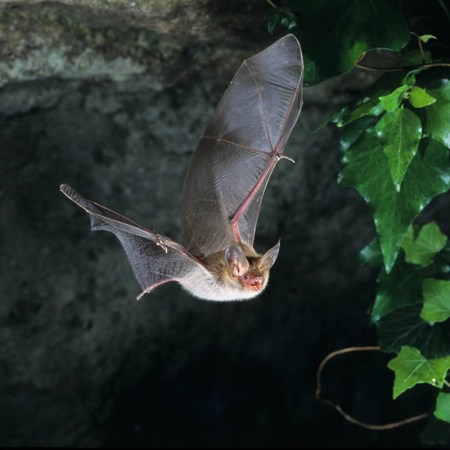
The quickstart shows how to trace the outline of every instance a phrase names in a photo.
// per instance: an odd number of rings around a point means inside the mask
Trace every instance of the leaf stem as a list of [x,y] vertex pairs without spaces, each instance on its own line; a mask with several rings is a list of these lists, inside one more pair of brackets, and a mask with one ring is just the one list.
[[359,351],[380,351],[380,346],[367,346],[365,347],[350,347],[342,349],[329,353],[321,362],[318,369],[316,379],[317,379],[315,396],[317,400],[333,407],[344,419],[353,424],[366,429],[378,431],[390,430],[396,428],[424,419],[428,417],[428,413],[424,413],[395,422],[379,425],[369,424],[356,419],[344,411],[340,405],[328,399],[321,398],[321,375],[324,367],[327,363],[329,361],[335,357],[344,354]]
[[421,56],[422,60],[422,64],[424,64],[426,59],[422,43],[420,37],[415,33],[411,32],[411,34],[412,34],[416,37],[417,41],[417,42]]

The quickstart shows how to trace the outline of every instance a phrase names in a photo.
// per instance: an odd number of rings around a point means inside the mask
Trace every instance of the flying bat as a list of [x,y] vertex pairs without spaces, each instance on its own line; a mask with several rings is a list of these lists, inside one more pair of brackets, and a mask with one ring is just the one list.
[[254,236],[262,199],[271,174],[281,158],[291,159],[283,154],[284,147],[298,118],[302,104],[303,61],[300,45],[294,35],[289,34],[243,62],[221,99],[195,150],[185,179],[182,202],[182,245],[150,228],[145,227],[101,205],[82,196],[67,184],[62,184],[59,189],[70,199],[90,215],[92,230],[104,230],[113,233],[122,245],[142,291],[138,299],[158,286],[168,282],[178,282],[183,288],[196,297],[207,300],[224,301],[251,299],[260,294],[267,285],[270,269],[278,257],[280,242],[261,255],[254,250]]

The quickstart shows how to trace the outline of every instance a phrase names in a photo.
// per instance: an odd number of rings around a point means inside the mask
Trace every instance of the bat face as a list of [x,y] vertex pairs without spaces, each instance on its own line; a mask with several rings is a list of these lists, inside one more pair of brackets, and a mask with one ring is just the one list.
[[284,147],[300,113],[302,102],[303,61],[300,46],[296,38],[291,34],[279,40],[258,54],[244,61],[224,94],[196,148],[185,179],[182,206],[182,245],[107,208],[82,196],[65,183],[59,188],[63,193],[91,216],[91,229],[112,232],[121,242],[136,277],[143,290],[138,298],[164,283],[176,281],[195,297],[209,300],[222,301],[249,299],[258,296],[267,286],[270,270],[279,253],[279,243],[262,255],[258,254],[253,247],[255,231],[263,195],[270,177],[276,165],[284,156]]
[[278,255],[280,244],[278,243],[263,255],[258,255],[252,248],[239,245],[233,241],[224,252],[218,252],[203,259],[210,272],[210,276],[200,276],[196,271],[179,282],[183,287],[194,296],[202,299],[219,301],[242,300],[254,298],[260,294],[266,287],[269,279],[269,272]]
[[254,298],[262,292],[267,284],[268,278],[264,282],[259,290],[245,288],[238,280],[227,280],[226,282],[213,276],[211,277],[200,277],[194,272],[191,277],[188,277],[180,283],[186,291],[195,297],[205,300],[220,301],[227,301],[246,300]]

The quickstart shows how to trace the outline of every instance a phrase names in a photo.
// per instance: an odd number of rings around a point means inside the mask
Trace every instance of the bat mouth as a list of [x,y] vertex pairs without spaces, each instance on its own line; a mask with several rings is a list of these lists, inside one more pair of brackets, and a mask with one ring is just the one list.
[[247,289],[254,291],[260,291],[263,286],[264,279],[262,276],[249,273],[248,273],[238,278],[243,286]]

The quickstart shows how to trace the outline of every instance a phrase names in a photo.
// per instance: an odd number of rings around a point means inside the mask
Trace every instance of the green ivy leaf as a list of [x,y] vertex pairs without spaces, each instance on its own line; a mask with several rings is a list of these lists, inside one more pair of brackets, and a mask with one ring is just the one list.
[[362,102],[354,108],[351,109],[345,108],[340,111],[334,115],[330,120],[335,123],[337,127],[343,127],[358,119],[359,119],[367,115],[373,116],[377,116],[381,114],[384,110],[378,98],[373,98],[367,97],[362,100]]
[[374,267],[383,265],[383,259],[379,242],[377,239],[374,239],[365,247],[361,250],[359,254],[359,258],[362,264],[365,264],[370,266],[374,266]]
[[[406,254],[401,253],[397,259],[391,271],[388,274],[383,267],[378,276],[377,282],[378,286],[377,294],[371,316],[371,321],[376,322],[386,315],[400,308],[407,306],[421,303],[423,299],[422,294],[423,282],[426,278],[435,277],[448,274],[448,264],[443,260],[436,261],[432,259],[430,263],[423,266],[419,264],[411,264],[405,261]],[[361,252],[361,257],[366,262],[370,264],[376,263],[378,259],[378,241],[374,241]],[[412,238],[413,230],[412,226],[409,228],[402,245],[405,246],[405,242]],[[425,237],[429,232],[431,223],[420,229],[422,234],[425,228]],[[429,248],[424,243],[422,248],[428,255]],[[420,259],[425,254],[417,250],[417,257]],[[417,243],[419,236],[414,243]]]
[[364,96],[352,107],[345,107],[333,115],[328,121],[331,121],[339,127],[343,127],[362,118],[375,117],[384,113],[385,111],[379,99],[382,97],[387,96],[392,90],[392,86],[402,83],[402,77],[400,73],[386,73],[381,77],[369,88],[364,92]]
[[367,130],[372,130],[376,123],[377,119],[373,117],[369,116],[365,116],[360,119],[353,122],[345,126],[341,135],[340,146],[343,151],[343,161],[346,162],[346,155],[347,151],[352,146],[364,135]]
[[384,109],[388,112],[392,112],[396,110],[400,105],[404,95],[409,86],[403,85],[396,89],[392,92],[384,96],[379,97],[379,101],[380,101]]
[[409,100],[412,106],[416,108],[421,108],[426,107],[436,102],[436,98],[430,95],[423,89],[414,85],[409,92]]
[[403,80],[403,84],[409,86],[410,88],[414,86],[416,82],[416,75],[421,71],[419,71],[416,69],[412,70],[411,70],[404,76]]
[[431,222],[422,227],[416,239],[414,239],[414,230],[412,226],[409,227],[402,244],[402,247],[405,252],[405,260],[410,263],[425,266],[431,264],[434,258],[435,254],[442,250],[446,246],[447,238],[440,230],[438,226],[435,222]]
[[399,353],[401,347],[406,345],[416,347],[427,359],[432,359],[450,356],[450,321],[439,323],[432,325],[422,320],[419,315],[422,308],[422,303],[416,304],[397,309],[391,313],[381,318],[377,323],[378,336],[380,345],[383,351]]
[[422,319],[431,322],[445,322],[450,316],[450,281],[433,279],[425,279],[423,285],[423,308],[420,315]]
[[442,388],[447,372],[450,367],[450,357],[428,360],[416,348],[408,346],[403,346],[399,354],[388,363],[387,367],[395,372],[395,377],[393,391],[393,398],[395,399],[404,392],[417,384],[424,383],[430,384],[438,388]]
[[[410,37],[408,24],[405,18],[387,0],[373,0],[369,2],[364,2],[357,0],[335,0],[331,2],[327,0],[290,0],[289,5],[298,12],[299,20],[298,34],[305,54],[305,80],[307,84],[315,84],[325,79],[345,72],[352,68],[364,52],[377,48],[385,48],[397,51],[403,48],[408,42]],[[318,39],[317,26],[324,30],[322,39]],[[314,70],[309,70],[306,66],[306,62],[314,64]]]
[[395,310],[409,305],[413,305],[422,301],[422,283],[424,270],[420,267],[404,263],[403,257],[399,257],[390,273],[388,273],[382,268],[377,279],[378,289],[374,305],[372,310],[371,319],[372,322],[377,322],[383,317]]
[[294,13],[291,12],[291,11],[280,8],[276,8],[272,16],[267,25],[269,33],[272,34],[279,28],[282,27],[289,31],[290,31],[297,26],[297,19]]
[[400,108],[390,112],[386,112],[376,125],[377,137],[380,139],[389,162],[389,166],[392,178],[398,192],[406,172],[410,163],[417,151],[422,132],[421,122],[417,115],[408,109],[404,108]]
[[426,34],[419,36],[420,41],[424,43],[426,43],[430,40],[437,40],[437,37],[433,35],[429,34]]
[[450,423],[450,394],[448,393],[440,392],[437,397],[436,406],[434,412],[434,416],[440,420]]
[[428,89],[429,94],[436,99],[436,102],[426,108],[427,115],[427,119],[425,127],[425,132],[439,142],[450,148],[450,80],[446,79],[442,79],[431,83]]
[[[344,167],[340,175],[340,183],[344,186],[355,187],[372,209],[382,251],[386,272],[390,272],[396,259],[399,249],[409,225],[418,214],[435,196],[450,189],[450,163],[447,148],[432,140],[424,142],[424,148],[417,152],[411,162],[402,184],[401,190],[397,191],[393,183],[385,154],[383,149],[373,130],[369,128],[365,132],[358,128],[356,121],[351,128],[350,136],[344,135],[344,141],[348,147],[343,153],[343,161]],[[367,123],[362,120],[361,125],[367,128]]]

